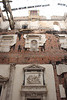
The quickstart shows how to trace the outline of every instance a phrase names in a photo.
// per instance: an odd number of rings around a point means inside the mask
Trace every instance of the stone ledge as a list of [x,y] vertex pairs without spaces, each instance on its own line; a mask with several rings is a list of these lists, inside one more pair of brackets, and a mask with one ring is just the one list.
[[26,92],[42,92],[40,93],[44,92],[42,93],[47,93],[47,89],[46,86],[22,86],[21,89],[21,93]]

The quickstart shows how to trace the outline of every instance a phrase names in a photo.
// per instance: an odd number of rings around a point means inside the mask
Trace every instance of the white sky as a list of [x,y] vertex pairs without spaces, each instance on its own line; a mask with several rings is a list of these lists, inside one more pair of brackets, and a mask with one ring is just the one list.
[[[31,10],[39,10],[40,11],[40,15],[43,16],[45,16],[49,18],[50,16],[54,15],[58,15],[63,16],[65,12],[66,14],[67,12],[67,7],[65,6],[61,6],[56,4],[58,3],[62,3],[67,5],[67,0],[12,0],[13,2],[11,4],[11,8],[16,8],[20,7],[29,6],[41,5],[50,4],[50,6],[44,7],[39,7],[35,8],[25,9],[21,10],[13,11],[13,15],[14,17],[17,16],[28,16],[28,11]],[[1,8],[2,8],[2,4],[0,3]],[[4,14],[5,16],[5,13]]]

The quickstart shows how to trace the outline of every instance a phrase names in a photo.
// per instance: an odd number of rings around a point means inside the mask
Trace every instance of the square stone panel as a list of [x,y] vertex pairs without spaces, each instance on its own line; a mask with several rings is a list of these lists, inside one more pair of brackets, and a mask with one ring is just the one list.
[[36,86],[41,85],[43,85],[43,72],[25,72],[25,85],[31,86],[29,85],[33,86],[38,85]]

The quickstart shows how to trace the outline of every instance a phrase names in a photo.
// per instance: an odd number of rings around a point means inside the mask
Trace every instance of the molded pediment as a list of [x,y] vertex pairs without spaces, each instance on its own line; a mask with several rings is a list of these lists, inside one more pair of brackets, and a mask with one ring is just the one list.
[[41,66],[34,64],[32,65],[30,65],[24,68],[24,70],[45,70],[45,68]]

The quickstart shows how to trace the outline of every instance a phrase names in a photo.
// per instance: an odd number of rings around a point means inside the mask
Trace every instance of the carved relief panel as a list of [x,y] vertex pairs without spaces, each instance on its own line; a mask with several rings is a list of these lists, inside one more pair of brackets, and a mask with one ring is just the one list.
[[42,67],[37,65],[34,65],[24,68],[24,85],[28,85],[26,86],[33,85],[31,86],[40,85],[44,85],[45,84],[44,79],[45,81],[44,76],[44,70],[46,70]]
[[25,85],[43,85],[43,72],[26,72],[25,75]]
[[44,74],[45,68],[42,67],[37,65],[30,65],[32,66],[25,67],[24,70],[24,83],[23,81],[24,85],[23,83],[21,90],[22,100],[45,100],[47,92],[47,91],[44,80]]

